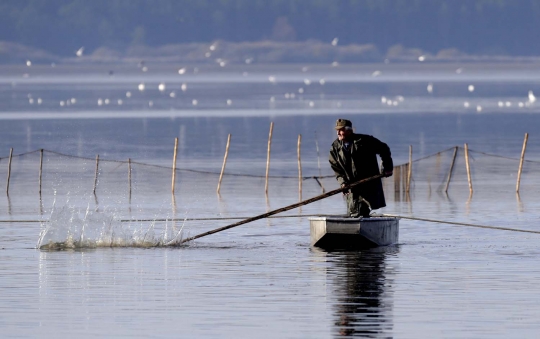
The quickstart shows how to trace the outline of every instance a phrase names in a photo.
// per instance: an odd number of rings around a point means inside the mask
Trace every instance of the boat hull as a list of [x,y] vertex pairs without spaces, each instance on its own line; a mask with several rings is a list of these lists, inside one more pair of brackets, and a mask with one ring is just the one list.
[[392,245],[398,242],[399,236],[399,219],[390,217],[352,218],[334,217],[311,217],[310,222],[311,246],[327,249],[358,249]]

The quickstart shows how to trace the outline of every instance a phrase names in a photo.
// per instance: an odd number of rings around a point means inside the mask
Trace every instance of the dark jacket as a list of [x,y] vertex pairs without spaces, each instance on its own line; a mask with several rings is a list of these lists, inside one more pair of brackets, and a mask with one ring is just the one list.
[[[350,184],[360,180],[380,174],[380,171],[376,155],[379,154],[382,160],[383,171],[389,172],[393,170],[393,163],[389,147],[384,143],[370,135],[358,134],[352,134],[350,137],[350,144],[348,149],[344,148],[343,142],[337,139],[332,144],[329,157],[330,164],[340,185],[345,184]],[[381,179],[376,179],[357,186],[352,189],[353,193],[357,194],[368,201],[372,209],[377,209],[386,206]]]

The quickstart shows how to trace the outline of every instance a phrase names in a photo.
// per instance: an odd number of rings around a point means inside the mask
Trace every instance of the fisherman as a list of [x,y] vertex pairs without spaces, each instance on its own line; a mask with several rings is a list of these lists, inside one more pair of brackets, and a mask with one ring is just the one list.
[[[393,175],[393,162],[391,156],[390,147],[373,136],[353,133],[352,121],[344,119],[337,119],[335,127],[337,134],[337,138],[332,144],[329,157],[329,161],[338,182],[342,187],[376,175],[381,174],[377,160],[377,154],[382,158],[382,174],[386,177]],[[349,217],[360,217],[369,218],[371,210],[381,208],[386,206],[381,179],[378,178],[356,186],[342,193],[346,196],[347,206],[347,212]]]

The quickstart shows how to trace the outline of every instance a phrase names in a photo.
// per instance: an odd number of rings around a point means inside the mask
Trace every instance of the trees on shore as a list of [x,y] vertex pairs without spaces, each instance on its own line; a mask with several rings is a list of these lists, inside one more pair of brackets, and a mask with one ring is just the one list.
[[375,44],[381,51],[398,44],[434,52],[447,48],[456,48],[467,53],[522,55],[540,54],[540,46],[533,43],[540,28],[540,2],[533,0],[346,0],[335,1],[313,0],[95,0],[7,0],[0,3],[0,40],[12,41],[37,47],[59,54],[70,54],[84,44],[89,51],[101,46],[123,48],[134,45],[156,46],[192,42],[208,42],[218,39],[235,42],[268,40],[301,41],[312,39],[331,42],[337,36],[340,44]]

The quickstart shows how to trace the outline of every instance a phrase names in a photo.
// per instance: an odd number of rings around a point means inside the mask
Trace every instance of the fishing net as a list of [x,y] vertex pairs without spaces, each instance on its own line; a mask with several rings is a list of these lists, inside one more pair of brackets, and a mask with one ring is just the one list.
[[[3,216],[17,215],[32,220],[46,220],[56,218],[69,225],[69,230],[56,233],[75,235],[81,233],[86,219],[91,218],[98,227],[93,230],[99,237],[87,240],[95,244],[110,244],[113,234],[125,234],[114,243],[133,245],[136,238],[139,245],[168,243],[173,239],[186,220],[197,220],[196,226],[189,229],[194,233],[220,227],[238,219],[250,217],[299,202],[337,188],[337,183],[329,168],[319,169],[320,160],[307,158],[302,160],[302,177],[298,173],[298,162],[280,158],[271,160],[271,170],[267,183],[265,175],[266,162],[246,159],[235,159],[227,163],[223,176],[219,195],[216,191],[220,176],[221,161],[183,160],[175,171],[174,195],[172,191],[172,166],[164,164],[150,164],[128,159],[123,160],[81,157],[47,150],[38,150],[12,156],[10,166],[8,157],[0,158],[0,177],[6,178],[4,188],[8,190],[7,178],[9,173],[9,194],[0,196],[0,206],[6,209]],[[422,158],[415,159],[410,163],[396,163],[393,177],[382,179],[388,205],[412,200],[429,202],[436,195],[464,201],[471,198],[471,190],[494,198],[515,191],[520,163],[519,157],[510,158],[456,146]],[[344,214],[346,207],[340,194],[285,213],[291,215]],[[536,194],[540,187],[536,174],[540,169],[540,161],[524,160],[520,180],[520,194]],[[132,224],[120,227],[123,221]]]
[[[36,150],[12,156],[10,166],[8,157],[0,158],[0,177],[7,178],[9,173],[9,186],[6,178],[4,185],[11,199],[42,193],[42,197],[67,196],[71,199],[94,197],[106,204],[122,206],[144,204],[151,200],[154,207],[172,203],[172,167],[164,164],[150,164],[128,159],[122,160],[80,157],[47,150]],[[204,161],[183,162],[175,171],[175,198],[177,204],[192,205],[204,214],[220,213],[215,206],[222,196],[232,194],[238,202],[236,212],[241,212],[244,202],[266,202],[265,188],[268,187],[268,197],[277,196],[280,200],[280,205],[312,197],[337,187],[336,182],[329,168],[319,169],[320,162],[310,159],[302,161],[302,177],[299,181],[297,162],[281,159],[273,160],[267,185],[265,177],[265,162],[255,163],[241,159],[227,162],[218,196],[216,190],[220,176],[221,164],[215,160],[211,165]],[[383,179],[387,200],[403,200],[407,195],[414,196],[426,192],[452,194],[472,191],[485,191],[494,190],[502,192],[515,191],[520,164],[519,157],[513,158],[490,154],[472,149],[468,149],[468,171],[465,148],[456,146],[419,159],[395,165],[393,177]],[[519,191],[538,191],[539,183],[535,175],[540,169],[540,162],[525,159],[522,166]]]
[[[454,192],[459,194],[472,191],[484,191],[507,192],[515,191],[520,164],[520,158],[512,158],[489,154],[471,149],[466,150],[462,147],[454,147],[423,158],[413,160],[410,171],[408,162],[395,166],[393,178],[385,181],[385,193],[394,192],[394,199],[401,200],[408,194],[413,196],[426,192],[450,194]],[[540,161],[524,160],[521,172],[519,191],[537,191],[539,183],[534,174],[540,169]],[[469,165],[467,167],[467,152]]]

